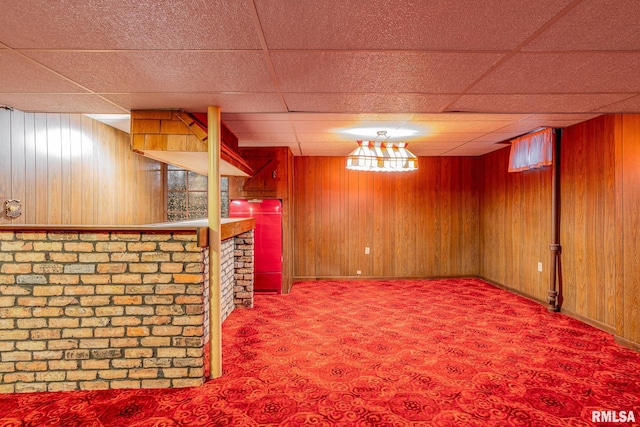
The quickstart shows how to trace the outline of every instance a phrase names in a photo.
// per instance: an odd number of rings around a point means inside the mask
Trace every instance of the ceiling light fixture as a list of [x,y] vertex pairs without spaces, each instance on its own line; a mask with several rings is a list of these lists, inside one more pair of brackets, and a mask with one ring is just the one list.
[[347,157],[346,168],[351,170],[362,171],[389,172],[396,172],[413,171],[418,169],[418,158],[406,148],[407,144],[403,142],[391,142],[387,141],[388,137],[386,131],[378,131],[378,138],[382,138],[382,141],[357,141],[358,147]]

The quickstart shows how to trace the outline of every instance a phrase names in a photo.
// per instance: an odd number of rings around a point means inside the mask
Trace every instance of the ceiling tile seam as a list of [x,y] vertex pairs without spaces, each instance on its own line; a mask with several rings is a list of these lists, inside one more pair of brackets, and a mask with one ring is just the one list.
[[64,80],[75,85],[88,93],[84,94],[90,94],[94,95],[98,97],[107,103],[112,105],[120,109],[124,112],[129,112],[129,110],[106,98],[88,88],[72,79],[58,72],[30,57],[24,54],[18,50],[12,48],[8,48],[8,50],[28,61],[42,68]]
[[[615,91],[611,92],[601,91],[585,91],[557,92],[553,91],[535,92],[473,92],[469,93],[455,92],[404,92],[390,90],[386,91],[377,91],[329,92],[320,92],[316,91],[308,92],[304,91],[292,92],[282,92],[283,95],[377,95],[399,95],[422,96],[439,96],[454,95],[467,96],[490,95],[578,95],[582,94],[597,95],[616,95],[635,94],[639,92],[635,90],[627,91]],[[232,94],[252,93],[275,93],[273,92],[234,92]],[[475,114],[482,114],[482,112],[469,111],[464,113]],[[459,111],[446,111],[443,113],[456,113]],[[209,92],[212,93],[231,93],[233,92]],[[292,113],[305,113],[297,111],[289,111]],[[530,112],[526,112],[521,114],[533,114]],[[418,113],[407,113],[410,114],[420,114]]]
[[[639,95],[640,91],[619,92],[621,91],[609,92],[596,91],[550,92],[484,92],[461,94],[463,96],[529,96],[533,95],[552,96],[591,95],[627,95],[631,97]],[[139,95],[160,93],[166,94],[223,95],[236,95],[277,94],[277,92],[241,91],[177,91],[165,92],[161,91],[147,92],[116,92],[90,91],[89,93],[95,95],[124,95],[135,94]],[[435,92],[384,92],[376,91],[374,92],[283,92],[284,95],[389,95],[397,94],[402,95],[429,96],[452,95],[458,95],[458,92],[449,93]],[[0,93],[15,94],[29,93],[34,94],[63,93],[69,93],[67,92],[0,92]],[[517,114],[524,115],[539,114],[528,111],[519,113],[507,113],[503,112],[502,114]],[[462,112],[468,114],[483,114],[483,112],[475,111]],[[430,113],[410,112],[409,114],[428,114]],[[289,111],[288,113],[304,113],[304,112]],[[353,113],[330,113],[333,114],[355,114]],[[564,114],[585,114],[583,113],[561,113]],[[447,113],[458,113],[460,112],[451,111]],[[74,92],[69,92],[71,94],[79,94]]]
[[271,90],[271,92],[250,91],[173,91],[167,92],[161,91],[133,92],[135,91],[125,92],[111,92],[99,91],[97,92],[92,92],[92,93],[104,95],[127,95],[131,94],[142,95],[165,94],[178,94],[201,95],[250,95],[263,94],[270,95],[278,93]]
[[605,109],[610,106],[623,102],[627,101],[635,97],[640,95],[640,93],[635,93],[626,98],[618,100],[617,100],[606,105],[604,106],[594,108],[596,109],[594,109],[590,111],[597,114],[600,110]]
[[638,55],[640,52],[637,50],[627,49],[623,50],[599,49],[572,49],[570,50],[562,50],[526,51],[521,51],[517,53],[523,56],[539,56],[556,55],[579,54],[600,54],[604,55],[621,54],[625,55],[629,54],[633,54]]
[[[541,26],[531,35],[518,45],[509,53],[499,60],[474,81],[463,90],[463,94],[465,95],[475,86],[481,81],[497,69],[501,65],[521,52],[522,48],[527,45],[568,13],[579,4],[583,0],[573,0],[570,4],[566,6],[558,13]],[[445,107],[441,112],[446,112],[450,110],[451,106],[458,102],[462,95],[454,100]]]
[[445,49],[441,50],[425,49],[325,49],[327,48],[319,49],[313,48],[315,49],[269,49],[269,52],[274,53],[391,53],[395,54],[404,53],[431,54],[460,54],[464,55],[469,54],[480,54],[484,55],[489,54],[507,54],[511,52],[510,50],[498,49],[500,50],[466,50],[468,49],[458,50]]
[[256,32],[259,39],[262,50],[274,87],[283,106],[286,111],[290,110],[282,93],[281,86],[271,58],[262,26],[255,3],[255,0],[248,1],[250,11]]
[[[517,53],[524,55],[542,55],[576,53],[628,54],[639,54],[638,50],[628,49],[581,49],[559,50],[525,50],[517,47],[512,51],[504,50],[438,50],[428,49],[424,50],[412,49],[288,49],[268,49],[268,53],[405,53],[428,54],[459,54],[463,55],[484,54],[501,54],[508,55],[517,50]],[[81,49],[69,48],[65,49],[57,48],[48,49],[42,48],[13,48],[0,45],[0,49],[28,53],[37,53],[41,52],[54,53],[141,53],[154,52],[219,53],[256,52],[264,51],[264,49],[168,49]],[[528,43],[533,40],[528,40],[522,43]]]
[[[461,144],[451,148],[443,154],[445,154],[454,150],[461,148],[465,145],[487,136],[497,132],[498,131],[491,131],[493,132],[488,132],[481,136],[461,143]],[[501,144],[501,142],[496,142],[492,143],[487,145],[500,144]],[[512,138],[508,138],[506,139],[510,139]]]
[[[265,35],[255,3],[255,0],[249,1],[250,7],[249,7],[257,34],[265,57],[276,93],[285,110],[289,113],[290,109],[283,93],[281,87],[266,41]],[[293,134],[297,143],[301,156],[302,154],[302,147],[300,144],[300,140],[297,133],[290,116],[288,116],[289,122],[293,130]]]
[[54,48],[50,49],[40,48],[6,48],[16,51],[27,53],[38,53],[42,52],[53,53],[137,53],[160,52],[176,52],[180,53],[184,52],[189,53],[225,53],[248,52],[260,52],[264,50],[260,49],[66,49]]

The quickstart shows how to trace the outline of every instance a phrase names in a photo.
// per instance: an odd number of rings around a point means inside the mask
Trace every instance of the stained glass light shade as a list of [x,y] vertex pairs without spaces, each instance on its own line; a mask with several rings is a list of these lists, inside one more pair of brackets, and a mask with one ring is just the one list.
[[351,170],[364,171],[393,172],[398,172],[413,171],[418,169],[418,158],[406,148],[408,144],[401,142],[357,141],[358,146],[347,158],[346,168]]

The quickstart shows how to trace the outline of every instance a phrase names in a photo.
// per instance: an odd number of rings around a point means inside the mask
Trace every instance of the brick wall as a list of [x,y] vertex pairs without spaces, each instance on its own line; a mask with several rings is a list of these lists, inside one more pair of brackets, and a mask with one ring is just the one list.
[[234,257],[235,243],[233,238],[221,242],[221,321],[223,322],[231,313],[235,307],[234,298],[235,272],[234,263],[235,262]]
[[235,262],[235,275],[234,302],[237,307],[253,308],[254,298],[254,230],[250,230],[235,237],[235,250],[234,254]]
[[0,392],[122,388],[144,388],[196,386],[203,384],[204,328],[204,249],[197,247],[195,232],[24,232],[2,231],[0,235]]
[[[224,322],[236,307],[253,308],[253,230],[236,237],[230,238],[221,242],[221,322]],[[209,343],[209,316],[210,312],[209,305],[208,260],[208,251],[204,253],[204,271],[205,275],[204,290],[204,342]]]

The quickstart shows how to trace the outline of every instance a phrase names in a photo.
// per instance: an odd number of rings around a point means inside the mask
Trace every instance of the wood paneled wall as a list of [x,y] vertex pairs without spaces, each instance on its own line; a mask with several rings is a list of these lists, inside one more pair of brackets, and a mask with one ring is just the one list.
[[129,146],[129,135],[83,115],[75,114],[50,114],[0,110],[0,203],[3,207],[6,199],[18,199],[22,201],[23,213],[21,217],[11,220],[0,214],[0,224],[55,224],[100,225],[120,224],[124,225],[163,222],[163,198],[161,164],[133,153]]
[[616,184],[618,198],[616,205],[620,207],[623,213],[616,215],[616,224],[622,220],[621,232],[616,235],[624,239],[622,243],[616,243],[618,253],[622,252],[622,258],[623,274],[618,276],[617,306],[618,310],[617,334],[624,339],[632,342],[640,350],[640,115],[623,115],[622,121],[621,141],[616,140],[616,147],[622,147],[616,150],[616,165],[621,165],[621,172],[616,171],[616,178],[622,185]]
[[[484,278],[539,300],[546,301],[549,273],[550,257],[549,246],[551,234],[551,168],[546,168],[516,173],[508,173],[510,147],[485,155],[480,159],[482,179],[480,202],[480,262],[479,275]],[[542,262],[542,272],[538,271],[538,262]]]
[[[432,277],[477,275],[479,256],[479,180],[477,158],[429,157],[419,158],[419,171],[396,174],[348,171],[343,157],[294,157],[294,216],[295,274],[296,278],[339,277],[354,277],[359,269],[362,277]],[[371,254],[364,254],[368,245]]]
[[[640,115],[605,115],[564,129],[560,161],[560,241],[562,248],[560,256],[562,311],[614,333],[619,340],[630,346],[640,347],[640,226]],[[509,148],[483,156],[481,160],[482,178],[480,202],[480,276],[539,300],[545,300],[549,273],[551,169],[509,174],[507,168]],[[543,262],[543,273],[538,273],[536,269],[538,260]]]
[[567,310],[611,328],[623,342],[640,347],[640,240],[640,115],[606,115],[565,129],[561,161],[562,181],[562,220],[561,224],[564,303]]
[[616,224],[616,134],[620,128],[621,116],[607,115],[564,129],[560,162],[561,188],[561,221],[560,225],[561,239],[562,285],[562,308],[612,328],[616,326],[615,312],[617,259],[616,241],[620,230]]

